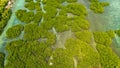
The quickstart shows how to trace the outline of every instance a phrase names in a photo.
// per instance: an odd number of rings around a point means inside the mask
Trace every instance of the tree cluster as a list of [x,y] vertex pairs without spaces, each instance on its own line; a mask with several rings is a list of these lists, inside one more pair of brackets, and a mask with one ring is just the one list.
[[0,68],[4,68],[4,66],[5,54],[4,54],[0,52]]
[[7,24],[8,21],[11,15],[11,10],[9,9],[5,9],[5,7],[8,1],[6,0],[1,0],[0,3],[0,35]]
[[16,14],[17,18],[22,22],[27,23],[33,22],[38,23],[41,21],[42,17],[42,13],[43,12],[39,11],[34,14],[35,13],[31,11],[27,12],[26,10],[23,10],[21,9],[17,11]]
[[70,3],[77,2],[77,0],[65,0]]
[[33,20],[34,14],[33,12],[28,12],[25,10],[20,9],[20,11],[19,9],[16,13],[17,18],[22,22],[27,23],[29,23]]
[[85,42],[82,41],[78,39],[76,39],[70,38],[72,39],[68,39],[65,44],[66,50],[65,48],[65,52],[69,54],[68,56],[70,57],[70,56],[75,58],[77,61],[77,68],[83,67],[82,68],[90,67],[91,68],[96,67],[100,68],[97,66],[101,63],[99,63],[100,58],[99,60],[99,55],[90,45]]
[[[114,37],[114,31],[100,32],[95,32],[93,33],[95,41],[98,44],[104,45],[106,46],[101,46],[97,45],[96,49],[95,46],[91,44],[90,45],[91,41],[92,34],[89,29],[90,25],[89,21],[86,18],[87,12],[85,6],[77,3],[76,0],[36,0],[36,3],[32,0],[25,0],[26,2],[25,7],[29,9],[29,11],[21,9],[16,12],[16,15],[19,20],[26,23],[24,26],[25,27],[21,26],[25,29],[18,29],[20,28],[14,26],[8,30],[8,35],[16,36],[16,31],[18,36],[21,30],[25,31],[24,32],[22,41],[18,39],[18,40],[10,42],[7,43],[6,49],[9,53],[8,58],[7,56],[8,64],[4,67],[7,68],[73,68],[77,66],[76,68],[101,68],[101,65],[103,68],[107,68],[108,64],[108,68],[112,68],[112,66],[110,65],[117,66],[118,58],[110,49],[106,47],[111,44],[112,40],[110,39]],[[72,37],[67,39],[64,44],[64,48],[60,48],[54,47],[58,38],[58,36],[56,35],[69,30],[72,31]],[[47,12],[43,12],[40,7],[40,3],[44,3],[43,9]],[[65,6],[61,4],[64,2],[66,1],[69,3]],[[89,0],[92,2],[98,2],[98,0]],[[108,58],[105,56],[110,55]],[[100,4],[104,6],[106,5]],[[55,32],[54,30],[56,30],[56,34]],[[112,60],[116,60],[112,62]],[[113,57],[111,56],[114,55]]]
[[93,33],[94,35],[94,39],[96,43],[108,46],[111,45],[112,41],[111,37],[105,32],[95,32]]
[[115,30],[115,32],[119,37],[120,35],[120,30]]
[[85,6],[81,4],[77,3],[72,3],[67,5],[67,10],[66,8],[67,12],[68,13],[72,13],[72,14],[80,16],[81,15],[87,15],[87,12]]
[[114,30],[110,30],[105,32],[110,36],[108,37],[114,38],[115,36],[115,34]]
[[8,29],[6,33],[7,38],[9,38],[9,39],[18,37],[21,33],[21,30],[22,32],[24,28],[23,25],[19,24],[20,25],[16,25]]
[[49,59],[52,49],[43,42],[40,42],[40,43],[37,41],[31,41],[27,42],[22,40],[18,40],[16,41],[12,41],[14,42],[7,43],[7,45],[6,49],[8,50],[9,54],[7,58],[8,62],[7,61],[7,65],[5,65],[5,68],[16,68],[14,67],[21,68],[25,68],[23,67],[28,68],[42,68],[40,67],[45,68],[50,68],[49,63],[48,64]]
[[91,42],[92,34],[90,31],[86,30],[85,31],[81,31],[75,32],[75,36],[82,41],[89,43]]
[[119,58],[113,51],[110,46],[110,45],[112,42],[112,38],[114,38],[115,34],[116,33],[112,30],[108,30],[110,31],[102,32],[96,32],[92,33],[94,34],[94,39],[97,45],[96,44],[96,48],[100,56],[100,60],[101,66],[103,68],[119,68],[120,66],[120,62]]
[[120,62],[120,59],[119,58],[112,50],[108,45],[107,47],[105,46],[100,44],[99,43],[96,47],[98,51],[98,52],[100,55],[100,61],[102,68],[119,68],[120,67],[120,63],[119,65]]
[[28,2],[23,6],[29,10],[33,10],[34,12],[34,10],[39,11],[41,11],[40,2],[39,1],[35,2],[34,1],[30,1]]
[[39,26],[35,23],[31,23],[26,25],[25,24],[24,31],[24,40],[28,40],[27,41],[29,40],[34,41],[32,40],[37,40],[41,38],[44,38],[48,40],[44,41],[47,43],[45,44],[52,45],[55,43],[56,36],[51,32],[49,32],[49,31],[44,29],[43,27]]
[[99,0],[90,0],[91,4],[90,2],[90,9],[93,10],[94,13],[103,13],[105,11],[104,8],[105,7],[109,5],[109,3],[107,2],[99,2]]

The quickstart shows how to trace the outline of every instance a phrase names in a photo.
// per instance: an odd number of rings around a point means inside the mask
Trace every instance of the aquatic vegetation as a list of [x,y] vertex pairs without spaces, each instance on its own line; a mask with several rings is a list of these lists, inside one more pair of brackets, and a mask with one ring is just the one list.
[[25,2],[31,2],[33,0],[25,0]]
[[25,3],[25,8],[28,8],[30,10],[34,10],[35,8],[35,3],[34,2],[30,2],[26,4]]
[[[87,21],[85,17],[87,14],[86,8],[82,5],[77,3],[72,3],[66,6],[62,7],[60,7],[60,3],[62,2],[58,2],[54,0],[51,1],[46,1],[44,9],[46,12],[47,13],[43,13],[41,9],[41,11],[37,10],[36,13],[35,13],[31,11],[35,9],[31,9],[29,11],[20,9],[16,13],[17,18],[21,21],[27,24],[24,25],[24,32],[23,39],[21,40],[15,41],[8,43],[6,48],[10,53],[9,57],[7,58],[9,61],[7,66],[6,64],[6,68],[10,66],[10,62],[14,63],[13,61],[17,62],[19,60],[15,60],[15,59],[10,57],[14,52],[14,57],[18,58],[16,59],[20,58],[21,61],[17,64],[23,66],[25,65],[20,62],[24,62],[26,67],[37,67],[41,66],[44,68],[50,68],[54,67],[61,68],[62,65],[64,68],[68,67],[72,68],[74,67],[74,63],[73,58],[75,57],[79,59],[80,62],[81,60],[80,56],[85,59],[81,62],[84,62],[82,63],[78,62],[78,68],[79,66],[79,65],[83,65],[84,68],[84,64],[88,62],[88,60],[90,60],[89,63],[90,66],[94,66],[94,65],[93,63],[98,64],[96,63],[99,59],[95,61],[93,62],[90,55],[92,52],[93,52],[97,53],[94,55],[92,53],[91,55],[95,57],[95,55],[99,58],[96,54],[98,53],[93,50],[94,51],[88,51],[89,53],[90,52],[89,54],[85,51],[81,51],[81,49],[84,49],[84,47],[88,49],[92,50],[92,46],[91,48],[88,43],[89,43],[91,39],[91,32],[88,31],[90,25],[88,21]],[[54,32],[61,33],[67,31],[69,31],[70,30],[77,35],[74,36],[80,40],[72,39],[68,39],[65,44],[65,50],[61,48],[62,49],[57,48],[53,47],[56,43],[57,39],[59,39],[56,33]],[[89,56],[84,58],[83,55],[80,53],[82,55],[79,55],[80,50],[81,52],[82,52]],[[53,48],[56,50],[49,51],[45,51],[44,48],[49,50]],[[69,13],[73,14],[73,16],[69,17],[68,14]],[[18,50],[15,52],[10,50],[14,48],[16,48],[13,50]],[[58,14],[58,10],[57,12],[58,7],[60,10],[60,14]],[[10,67],[14,67],[17,65],[13,65]],[[27,57],[28,55],[29,54],[32,56],[28,57]],[[50,57],[53,57],[53,60],[50,59]],[[29,6],[29,9],[30,7],[32,8],[34,6]],[[87,35],[83,37],[80,36],[83,35]],[[42,65],[35,65],[39,63]],[[53,63],[53,65],[48,65],[51,63]],[[20,53],[16,55],[17,52],[19,52]],[[45,55],[44,51],[48,53],[46,53]],[[37,61],[41,61],[37,63],[36,63]],[[43,21],[40,20],[43,18]],[[26,49],[25,49],[27,46],[27,52]],[[39,47],[42,48],[42,49],[39,49]],[[55,5],[59,5],[59,7],[57,6]],[[42,51],[38,51],[40,50],[44,50]],[[29,51],[30,49],[31,51],[31,52]],[[31,60],[35,59],[34,60],[34,61]],[[87,36],[87,41],[86,39]],[[43,60],[46,59],[48,60]],[[87,43],[85,43],[86,41]],[[90,58],[88,59],[86,58]],[[32,61],[32,65],[31,63]],[[63,12],[64,11],[66,12]],[[79,29],[76,29],[77,28]],[[18,44],[20,45],[17,45]],[[23,52],[20,52],[21,51]],[[33,54],[33,57],[32,55]],[[67,55],[64,55],[65,54]],[[27,60],[24,60],[25,59]],[[84,61],[85,60],[87,61]]]
[[38,23],[38,25],[41,21],[43,14],[43,12],[39,11],[37,12],[33,15],[32,21],[35,23]]
[[105,32],[112,38],[116,37],[115,36],[115,34],[114,30],[110,30]]
[[0,52],[0,68],[4,68],[4,64],[5,54],[4,54]]
[[77,0],[65,0],[70,3],[77,2]]
[[117,68],[118,67],[119,68],[120,67],[119,62],[120,64],[120,60],[118,56],[114,53],[113,53],[112,49],[108,46],[107,47],[103,45],[99,44],[96,46],[96,47],[98,51],[98,52],[100,55],[100,60],[102,68],[115,68],[113,67]]
[[[39,38],[41,35],[40,36],[41,30],[40,28],[39,30],[37,24],[34,23],[32,24],[33,23],[25,25],[24,30],[25,34],[24,35],[24,39],[26,40],[30,40],[39,39]],[[38,31],[39,31],[39,32],[38,33]]]
[[8,29],[6,33],[7,37],[8,39],[9,37],[9,39],[18,37],[21,33],[21,30],[22,32],[24,28],[23,25],[16,25]]
[[99,0],[90,0],[91,4],[90,2],[90,9],[93,10],[94,13],[103,13],[104,11],[104,7],[108,6],[110,4],[107,2],[99,2]]
[[99,56],[97,52],[88,44],[80,40],[71,38],[72,39],[68,39],[65,44],[66,50],[65,48],[66,52],[65,53],[69,54],[68,57],[72,56],[73,57],[76,59],[77,64],[77,68],[83,67],[81,68],[91,67],[92,68],[96,66],[99,67],[98,65],[100,64],[99,61]]
[[20,9],[20,11],[19,9],[16,13],[17,18],[19,18],[19,20],[25,23],[29,23],[33,20],[34,14],[33,12],[28,12],[25,10]]
[[5,8],[6,5],[8,1],[6,0],[1,0],[0,3],[0,17],[1,19],[1,14],[4,12]]
[[82,31],[75,32],[75,36],[82,41],[84,41],[88,43],[90,43],[91,42],[92,34],[90,31],[86,30]]
[[[6,33],[6,37],[9,39],[14,39],[20,35],[22,30],[23,32],[24,30],[23,37],[23,38],[11,41],[6,43],[6,47],[5,47],[9,54],[6,59],[8,63],[3,67],[6,68],[55,68],[99,68],[103,67],[104,68],[108,68],[119,67],[120,63],[118,56],[114,53],[110,47],[110,46],[115,35],[115,33],[117,34],[120,32],[111,30],[105,32],[99,31],[94,32],[90,31],[90,23],[87,18],[88,13],[85,6],[82,4],[80,4],[75,0],[35,0],[35,2],[32,0],[25,0],[25,6],[24,4],[25,9],[20,9],[15,12],[15,14],[18,20],[22,22],[23,23],[15,25],[8,29]],[[97,0],[90,0],[91,4],[90,6],[92,10],[96,13],[103,13],[104,11],[104,6],[106,6],[109,4],[102,2],[102,3]],[[65,2],[69,3],[65,5],[62,4]]]
[[94,32],[94,36],[95,40],[96,43],[108,46],[111,45],[112,41],[110,36],[105,32]]
[[[51,49],[51,48],[47,46],[44,42],[42,43],[43,42],[33,41],[26,42],[22,40],[18,40],[7,44],[6,50],[7,49],[9,51],[9,55],[7,59],[8,59],[8,64],[4,67],[6,68],[10,68],[10,67],[12,68],[20,66],[19,67],[19,68],[23,67],[34,68],[41,67],[46,68],[46,67],[48,68],[48,64],[47,62],[48,60],[44,57],[48,57],[48,59],[50,55],[52,50]],[[13,49],[15,50],[15,52],[10,50]],[[16,63],[18,64],[15,64]]]
[[120,30],[115,30],[115,32],[119,37],[120,35]]
[[80,16],[81,15],[87,15],[87,13],[86,9],[83,5],[76,3],[71,3],[73,4],[68,4],[67,7],[67,9],[66,9],[68,13],[72,13],[72,14]]
[[[66,53],[66,49],[58,48],[60,49],[56,49],[53,54],[52,57],[54,59],[49,60],[53,63],[53,67],[57,68],[55,67],[60,68],[62,67],[65,68],[67,67],[68,68],[74,68],[74,66],[73,57],[71,56],[70,55],[67,51]],[[62,57],[61,58],[61,56],[62,56]]]
[[119,65],[120,61],[119,58],[113,51],[110,47],[111,43],[112,43],[111,38],[114,38],[115,34],[114,35],[114,31],[110,30],[111,31],[101,32],[94,32],[94,37],[96,44],[97,42],[96,49],[97,49],[100,56],[100,60],[101,66],[103,68],[110,68],[117,67],[115,68],[119,67],[118,68],[120,67],[120,63]]
[[0,1],[0,35],[7,24],[7,22],[9,19],[11,14],[11,10],[9,9],[5,9],[5,7],[8,1],[7,0],[4,0]]
[[40,6],[40,4],[41,3],[37,2],[33,5],[35,5],[35,10],[37,11],[41,11],[42,10]]

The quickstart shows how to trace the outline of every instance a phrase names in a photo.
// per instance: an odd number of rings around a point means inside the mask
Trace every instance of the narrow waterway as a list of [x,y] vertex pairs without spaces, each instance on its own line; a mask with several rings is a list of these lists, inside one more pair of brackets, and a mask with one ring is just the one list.
[[[15,1],[14,5],[13,3],[12,14],[8,22],[8,23],[4,29],[3,33],[0,35],[0,52],[1,52],[5,53],[6,57],[8,54],[4,47],[5,47],[6,43],[8,40],[6,37],[6,31],[11,27],[14,25],[21,23],[19,20],[18,21],[15,15],[15,12],[20,9],[23,9],[24,7],[25,1],[23,0],[15,0]],[[6,65],[6,61],[5,59],[5,63]]]
[[[0,52],[2,52],[6,54],[6,52],[4,48],[6,44],[6,42],[13,41],[11,40],[15,40],[18,38],[12,39],[7,39],[6,36],[6,31],[11,27],[17,24],[21,24],[22,22],[19,21],[16,17],[15,12],[20,9],[27,9],[24,7],[25,1],[26,0],[15,0],[12,8],[12,14],[8,22],[8,23],[4,29],[3,33],[0,35]],[[43,8],[43,4],[44,3],[40,2],[41,5],[39,6],[42,7],[42,11],[45,13],[46,12]],[[22,35],[21,33],[20,37],[21,39],[24,32],[22,32]],[[34,0],[34,1],[35,1],[36,0]],[[41,0],[41,1],[42,1],[43,0]]]
[[[12,9],[12,13],[7,25],[6,26],[4,29],[3,33],[0,35],[0,52],[2,52],[6,54],[7,56],[7,53],[5,49],[4,50],[6,43],[7,42],[11,42],[9,41],[17,40],[19,38],[21,39],[23,37],[24,31],[21,33],[20,37],[14,38],[16,39],[7,39],[6,36],[6,31],[11,27],[17,24],[22,24],[20,23],[24,24],[16,18],[15,12],[20,9],[27,9],[24,7],[25,1],[26,0],[14,0],[14,3],[12,8],[10,9]],[[45,13],[47,11],[44,10],[42,0],[41,0],[40,4],[40,8],[41,7],[43,12]],[[35,2],[37,1],[35,0],[34,0]]]

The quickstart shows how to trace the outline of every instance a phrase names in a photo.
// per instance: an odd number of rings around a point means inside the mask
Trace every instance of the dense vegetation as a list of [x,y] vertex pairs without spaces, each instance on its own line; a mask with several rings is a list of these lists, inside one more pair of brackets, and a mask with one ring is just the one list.
[[[13,38],[19,37],[21,33],[21,31],[24,31],[23,37],[22,39],[18,39],[14,41],[8,42],[6,46],[6,50],[10,53],[9,54],[6,59],[7,59],[7,64],[3,67],[6,68],[102,68],[112,68],[117,67],[119,68],[120,62],[118,56],[114,53],[110,47],[112,43],[112,39],[114,38],[115,33],[119,34],[116,30],[115,32],[111,30],[110,31],[102,32],[93,32],[93,33],[89,30],[90,28],[90,24],[86,17],[88,13],[84,5],[78,3],[77,0],[46,0],[40,1],[42,0],[36,0],[36,3],[32,0],[25,0],[26,4],[23,6],[28,9],[20,9],[15,13],[17,18],[22,22],[24,23],[24,25],[20,24],[14,26],[8,29],[6,33],[8,39]],[[92,2],[90,3],[96,2],[98,2],[94,4],[90,6],[94,7],[98,3],[100,4],[100,8],[102,4],[102,10],[103,8],[103,4],[99,3],[98,0],[89,0]],[[95,9],[91,9],[97,13],[102,13],[103,11],[97,9],[99,6],[95,7]],[[65,33],[71,37],[67,38],[66,39],[66,34],[64,37],[63,33]],[[43,8],[39,6],[42,2],[44,4]],[[65,1],[69,3],[67,5],[63,5]],[[68,34],[67,31],[71,31],[71,34]],[[62,47],[59,46],[64,46]]]
[[120,35],[120,30],[115,30],[115,32],[119,37]]
[[100,55],[100,61],[102,68],[119,68],[120,67],[119,62],[120,64],[120,60],[118,56],[114,53],[113,53],[112,49],[108,46],[106,46],[98,44],[97,47],[97,49]]
[[0,0],[0,36],[2,32],[5,26],[6,26],[11,14],[11,10],[9,9],[5,9],[6,3],[7,5],[8,0]]
[[109,5],[109,3],[107,2],[99,2],[99,0],[90,0],[90,9],[93,10],[94,13],[103,13],[105,11],[104,8],[105,7]]
[[94,35],[95,42],[97,43],[96,48],[97,49],[100,56],[100,60],[101,66],[103,68],[119,68],[120,66],[119,62],[120,64],[120,59],[119,58],[112,50],[110,46],[112,43],[112,37],[113,39],[115,35],[114,31],[110,30],[109,31],[103,32],[95,32],[93,33]]
[[99,55],[90,45],[85,42],[80,40],[81,39],[76,39],[70,38],[72,39],[68,39],[65,44],[66,49],[64,50],[66,50],[65,53],[69,54],[66,56],[71,57],[71,56],[74,57],[75,61],[76,59],[77,64],[77,68],[81,68],[79,67],[86,68],[86,67],[91,68],[98,67],[99,68],[99,63],[100,65],[99,60]]
[[[46,68],[50,68],[47,66],[49,66],[47,62],[48,60],[45,58],[48,57],[48,59],[50,55],[52,50],[51,49],[51,48],[47,46],[44,42],[32,41],[26,42],[22,40],[18,40],[13,42],[12,42],[8,44],[7,45],[7,50],[9,51],[9,55],[8,58],[9,59],[7,63],[9,63],[4,67],[7,68],[16,68],[14,67],[21,68],[25,68],[23,67],[30,68],[42,68],[40,67]],[[15,50],[12,50],[13,49]]]
[[7,37],[8,39],[9,37],[9,39],[18,37],[21,33],[21,32],[23,29],[23,25],[16,25],[8,29],[6,33]]
[[4,64],[5,56],[4,54],[0,52],[0,68],[4,68]]
[[100,44],[108,46],[111,45],[112,41],[110,36],[105,32],[94,32],[94,34],[95,42]]

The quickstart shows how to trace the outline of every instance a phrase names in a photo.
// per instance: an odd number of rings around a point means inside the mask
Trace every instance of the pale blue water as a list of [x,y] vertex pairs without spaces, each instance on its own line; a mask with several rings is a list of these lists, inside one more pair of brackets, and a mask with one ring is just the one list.
[[112,29],[117,30],[115,29],[120,29],[120,0],[100,0],[103,1],[111,3],[109,4],[111,5],[107,7],[105,11],[105,16],[104,16],[106,19],[108,23],[106,26],[108,26],[105,28],[110,29]]
[[[120,29],[120,0],[99,0],[102,2],[108,2],[111,4],[109,6],[105,7],[105,13],[101,14],[95,14],[90,10],[88,8],[89,15],[88,13],[88,18],[91,23],[91,30],[94,31],[103,31],[112,30],[116,30]],[[113,40],[113,42],[112,46],[113,50],[117,52],[120,57],[120,37],[118,37],[117,34]],[[88,5],[88,1],[87,3],[86,0],[84,0],[85,4]],[[82,2],[83,0],[80,1]]]
[[24,7],[24,3],[25,5],[24,0],[16,0],[14,6],[13,4],[12,12],[13,12],[9,21],[8,22],[7,26],[5,27],[3,32],[0,36],[0,51],[4,52],[3,48],[5,44],[6,40],[7,42],[6,35],[6,31],[11,27],[14,25],[21,23],[20,21],[16,19],[15,12],[19,9],[23,9]]
[[[104,16],[106,20],[106,24],[107,23],[105,27],[107,27],[104,29],[109,30],[111,29],[114,30],[120,29],[120,0],[100,0],[102,1],[106,1],[110,3],[110,6],[107,7],[105,11],[106,11]],[[120,37],[118,37],[117,34],[114,40],[114,46],[113,46],[115,51],[119,54],[120,57]]]
[[[86,7],[88,12],[88,16],[87,17],[90,22],[91,26],[90,29],[91,27],[91,31],[95,32],[93,31],[100,31],[115,30],[120,29],[120,0],[100,0],[98,1],[104,2],[108,2],[111,4],[109,6],[105,7],[105,13],[101,14],[97,14],[93,13],[94,12],[89,9],[89,4],[90,4],[88,0],[78,0],[79,3],[86,5]],[[120,37],[118,37],[117,34],[113,40],[113,42],[112,47],[115,52],[120,56]]]
[[[12,9],[12,14],[9,21],[8,22],[7,26],[5,27],[3,32],[0,36],[0,52],[6,53],[7,55],[7,53],[4,49],[4,48],[6,44],[6,42],[8,42],[13,41],[18,39],[22,39],[24,32],[23,30],[21,34],[19,37],[18,37],[14,39],[7,39],[6,36],[6,31],[11,27],[17,24],[23,24],[23,25],[25,24],[21,22],[16,18],[15,13],[17,10],[22,9],[26,9],[24,6],[25,2],[25,0],[15,0],[15,2]],[[40,2],[40,7],[41,7],[43,12],[45,13],[46,12],[43,7],[44,6],[42,2]],[[33,1],[36,2],[36,0]],[[41,0],[41,1],[42,1],[43,0]],[[29,9],[27,9],[27,10],[28,10]]]
[[[14,25],[22,23],[18,20],[17,19],[15,15],[15,12],[20,9],[23,9],[24,8],[24,4],[25,4],[24,0],[15,0],[15,4],[13,5],[12,12],[13,12],[10,18],[6,27],[5,27],[3,32],[0,36],[0,51],[6,54],[7,57],[8,53],[7,52],[4,48],[7,41],[15,40],[16,39],[12,39],[10,40],[6,39],[6,32],[9,28],[13,26]],[[5,63],[6,65],[6,61],[5,59]]]

